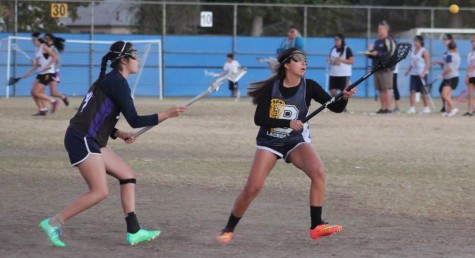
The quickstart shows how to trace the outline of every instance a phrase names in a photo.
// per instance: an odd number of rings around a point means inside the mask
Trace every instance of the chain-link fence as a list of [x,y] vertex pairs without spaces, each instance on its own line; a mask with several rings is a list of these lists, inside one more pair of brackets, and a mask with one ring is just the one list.
[[[256,57],[275,56],[276,49],[282,40],[286,37],[289,26],[296,26],[305,40],[305,49],[310,58],[309,71],[323,79],[325,71],[325,58],[333,44],[333,37],[338,33],[344,34],[355,54],[366,49],[368,45],[377,37],[377,24],[384,19],[391,25],[390,35],[399,40],[412,40],[418,28],[467,28],[475,22],[475,8],[461,8],[459,14],[451,14],[446,7],[370,6],[316,5],[281,4],[223,3],[192,1],[185,2],[133,1],[91,1],[81,0],[47,1],[5,0],[0,3],[0,31],[8,35],[26,36],[33,31],[61,33],[65,38],[93,40],[112,34],[156,38],[162,41],[164,79],[173,79],[165,83],[165,96],[170,87],[180,86],[174,79],[175,74],[186,72],[198,75],[198,70],[209,69],[221,69],[225,54],[232,53],[236,56],[247,66],[262,72],[257,77],[265,76],[266,66],[256,62]],[[427,47],[434,58],[440,58],[443,47],[438,40],[443,32],[424,35],[435,40],[428,42]],[[356,76],[364,73],[370,63],[364,56],[357,56],[354,68]],[[373,92],[367,81],[366,89],[362,91],[362,96],[371,96]],[[466,39],[466,34],[456,34],[455,39]],[[195,77],[189,82],[196,82]],[[168,95],[176,94],[172,91]]]

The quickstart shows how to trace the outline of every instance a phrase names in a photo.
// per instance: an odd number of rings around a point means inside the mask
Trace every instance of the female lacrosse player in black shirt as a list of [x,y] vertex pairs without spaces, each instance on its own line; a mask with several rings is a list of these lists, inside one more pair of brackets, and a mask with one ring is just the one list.
[[[72,165],[77,166],[79,170],[89,187],[89,191],[80,196],[64,209],[50,218],[44,220],[39,224],[54,246],[65,246],[59,237],[62,224],[79,213],[93,206],[106,198],[108,193],[106,173],[114,177],[120,182],[121,200],[127,226],[127,242],[132,245],[156,238],[161,231],[141,229],[135,213],[135,172],[111,149],[106,147],[109,136],[114,139],[118,137],[129,143],[133,143],[136,139],[130,134],[115,128],[121,113],[130,125],[135,128],[155,125],[169,118],[174,117],[185,111],[185,107],[179,106],[173,107],[159,114],[139,116],[136,111],[131,95],[131,91],[126,80],[129,75],[137,72],[139,61],[137,53],[130,43],[119,41],[111,45],[110,50],[102,59],[101,70],[98,80],[92,85],[67,129],[64,142]],[[106,74],[107,61],[111,61],[112,71]]]
[[[251,84],[248,93],[252,98],[253,103],[257,105],[255,116],[255,123],[260,127],[257,137],[257,148],[254,159],[246,185],[236,200],[227,224],[216,240],[224,245],[231,241],[234,229],[252,201],[256,197],[277,160],[281,158],[299,168],[311,179],[310,196],[310,207],[311,219],[310,236],[315,239],[333,234],[340,231],[343,227],[336,225],[330,225],[322,220],[321,216],[325,187],[325,176],[323,163],[311,145],[308,124],[302,122],[306,117],[312,99],[322,104],[332,99],[315,81],[304,78],[307,62],[305,54],[296,48],[291,48],[281,53],[278,58],[279,64],[278,73],[267,80]],[[347,104],[347,99],[356,92],[356,88],[350,91],[343,90],[345,96],[327,107],[334,112],[342,112]]]

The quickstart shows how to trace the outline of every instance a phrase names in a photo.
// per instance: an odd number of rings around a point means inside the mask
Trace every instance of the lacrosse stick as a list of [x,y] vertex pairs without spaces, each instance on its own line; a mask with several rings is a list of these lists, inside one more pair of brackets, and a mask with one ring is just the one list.
[[205,76],[207,76],[216,78],[220,77],[220,73],[210,72],[206,69],[204,70]]
[[8,85],[11,86],[15,84],[23,78],[19,77],[14,78],[16,77],[11,77],[8,82]]
[[[8,86],[12,86],[19,82],[21,79],[25,79],[22,77],[10,77],[10,79],[8,81]],[[38,74],[39,72],[37,71],[35,72],[34,72],[28,76],[24,78],[26,78],[30,76],[33,74]]]
[[366,55],[367,56],[371,54],[370,51],[366,50],[368,51],[358,51],[358,55]]
[[462,103],[466,102],[468,97],[468,93],[467,88],[463,88],[455,99],[456,100],[461,103]]
[[20,48],[18,44],[12,44],[13,48],[13,50],[15,50],[17,52],[21,54],[25,57],[31,62],[33,63],[32,59],[33,60],[35,59],[33,59],[24,51]]
[[256,62],[263,63],[263,62],[267,63],[269,68],[273,74],[276,73],[277,73],[277,71],[279,64],[278,60],[275,58],[265,58],[259,57],[255,59],[258,61]]
[[423,88],[422,86],[423,93],[425,93],[428,97],[430,102],[433,109],[437,108],[436,107],[430,95],[430,89],[431,89],[433,84],[438,80],[436,79],[434,80],[428,84],[426,84],[426,81],[422,78],[421,77],[422,84]]
[[[355,82],[347,87],[346,90],[348,91],[354,88],[363,81],[370,77],[370,76],[376,72],[391,68],[392,67],[402,60],[406,58],[410,51],[412,46],[410,43],[399,43],[396,47],[394,54],[386,59],[381,61],[377,66],[373,67],[370,71]],[[306,122],[326,108],[331,104],[339,100],[343,97],[343,92],[340,92],[338,95],[332,98],[324,104],[310,114],[305,118],[303,122]]]
[[[201,99],[218,90],[220,86],[224,81],[229,80],[235,82],[236,82],[247,72],[246,68],[241,68],[237,73],[233,74],[234,73],[229,73],[223,76],[217,78],[207,89],[184,104],[184,106],[189,106]],[[134,133],[133,136],[136,138],[147,131],[154,127],[155,126],[147,126]]]

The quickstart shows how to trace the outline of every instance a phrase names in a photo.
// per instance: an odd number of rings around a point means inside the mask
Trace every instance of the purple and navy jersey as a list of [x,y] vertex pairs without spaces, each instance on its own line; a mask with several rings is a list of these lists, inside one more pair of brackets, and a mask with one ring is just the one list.
[[95,139],[101,147],[106,146],[109,137],[116,125],[122,113],[131,127],[136,128],[158,125],[158,118],[157,114],[142,116],[138,115],[132,98],[130,89],[126,79],[118,71],[114,70],[105,76],[105,77],[94,90],[90,89],[81,104],[76,114],[70,121],[69,128],[82,134],[86,137]]

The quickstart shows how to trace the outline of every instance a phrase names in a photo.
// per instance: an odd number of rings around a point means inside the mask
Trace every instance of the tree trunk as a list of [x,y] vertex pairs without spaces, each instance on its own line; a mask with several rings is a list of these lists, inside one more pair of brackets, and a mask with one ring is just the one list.
[[463,24],[462,17],[460,14],[453,14],[455,15],[451,15],[449,23],[449,27],[452,28],[463,28]]
[[251,35],[249,36],[261,36],[263,32],[263,17],[261,16],[253,16],[252,26]]

